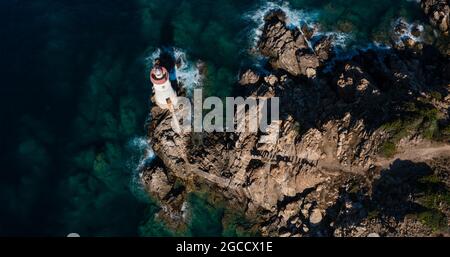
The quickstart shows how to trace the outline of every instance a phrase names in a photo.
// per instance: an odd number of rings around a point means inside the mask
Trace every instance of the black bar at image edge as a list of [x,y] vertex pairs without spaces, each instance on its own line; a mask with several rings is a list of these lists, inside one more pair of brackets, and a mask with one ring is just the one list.
[[315,253],[324,254],[335,254],[339,253],[353,255],[351,249],[361,248],[373,254],[383,254],[392,253],[392,250],[398,250],[402,253],[417,253],[426,249],[428,254],[434,251],[443,253],[449,250],[448,246],[450,242],[449,238],[94,238],[82,237],[80,238],[0,238],[0,245],[3,249],[10,248],[17,252],[29,250],[34,253],[57,253],[59,248],[70,249],[71,254],[91,254],[97,251],[104,254],[105,252],[129,254],[134,253],[161,253],[170,256],[278,256],[286,253],[305,252],[313,249]]

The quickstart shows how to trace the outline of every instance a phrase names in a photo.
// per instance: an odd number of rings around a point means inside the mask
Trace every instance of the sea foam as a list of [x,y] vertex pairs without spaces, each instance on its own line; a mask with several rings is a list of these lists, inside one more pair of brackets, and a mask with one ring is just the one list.
[[145,57],[147,69],[150,69],[157,58],[159,58],[162,52],[170,53],[176,62],[177,64],[174,70],[170,71],[170,80],[177,80],[183,88],[185,88],[187,95],[190,96],[195,88],[198,88],[201,84],[201,77],[200,72],[198,68],[195,64],[188,60],[186,52],[181,49],[172,47],[167,47],[165,48],[158,48],[151,53],[146,59]]
[[135,137],[129,141],[127,146],[131,153],[131,159],[129,162],[129,167],[132,173],[130,184],[130,190],[136,197],[142,201],[148,201],[148,195],[145,190],[141,179],[142,173],[141,174],[142,169],[151,164],[156,156],[150,144],[149,140],[144,137]]
[[287,26],[294,28],[295,27],[300,27],[305,24],[319,28],[319,31],[316,32],[315,36],[334,36],[333,45],[341,47],[345,47],[349,39],[351,39],[351,35],[343,32],[325,31],[321,31],[320,28],[319,19],[320,11],[314,10],[307,10],[309,11],[295,9],[290,6],[289,2],[285,1],[269,1],[267,2],[263,1],[263,3],[258,4],[258,8],[245,14],[245,18],[250,21],[252,27],[249,31],[249,35],[251,48],[256,48],[258,42],[262,34],[265,21],[264,20],[265,16],[270,12],[274,10],[282,10],[286,14],[287,20]]

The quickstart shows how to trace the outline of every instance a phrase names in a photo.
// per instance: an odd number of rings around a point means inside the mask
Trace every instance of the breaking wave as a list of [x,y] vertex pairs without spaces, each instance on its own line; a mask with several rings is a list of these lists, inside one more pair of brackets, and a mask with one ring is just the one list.
[[[257,44],[263,32],[265,21],[264,19],[268,13],[274,10],[280,10],[284,12],[287,18],[286,22],[289,27],[300,27],[305,24],[316,29],[315,35],[308,43],[310,47],[314,44],[316,40],[323,36],[329,36],[333,37],[334,51],[335,55],[327,64],[324,69],[324,72],[332,72],[334,64],[338,61],[350,59],[359,53],[371,50],[378,52],[382,55],[393,47],[391,42],[385,42],[369,41],[361,42],[355,39],[352,32],[347,33],[335,31],[325,31],[319,21],[322,10],[317,9],[296,9],[292,7],[288,1],[281,0],[279,1],[261,1],[254,10],[245,14],[244,17],[249,23],[250,28],[246,31],[248,35],[250,44],[251,51],[254,56],[255,67],[263,71],[264,66],[268,59],[261,56],[256,50]],[[417,23],[409,23],[403,18],[393,19],[390,27],[391,33],[399,23],[404,23],[406,27],[402,34],[390,39],[395,43],[399,43],[404,38],[410,38],[417,42],[422,42],[423,38],[415,36],[411,32],[414,28],[423,33],[424,27]],[[420,2],[416,0],[406,0],[410,2]]]
[[[289,2],[285,1],[269,1],[259,5],[258,9],[245,14],[245,18],[251,22],[253,27],[249,32],[249,36],[251,43],[251,47],[255,48],[261,36],[264,25],[264,17],[270,12],[274,10],[282,10],[286,14],[287,20],[287,25],[290,27],[300,27],[305,24],[315,27],[320,28],[320,25],[318,21],[320,12],[313,10],[307,11],[295,9],[290,6]],[[346,33],[327,31],[322,31],[318,30],[315,36],[334,36],[334,45],[344,48],[349,40],[351,39],[351,35]]]
[[[397,44],[401,43],[404,38],[410,38],[414,40],[416,42],[422,42],[423,40],[422,36],[421,35],[424,30],[424,26],[420,24],[416,23],[410,23],[403,18],[399,18],[390,26],[394,28],[394,33],[395,37],[392,39],[394,39],[396,44]],[[419,31],[419,36],[414,35],[413,31],[415,30]],[[395,30],[396,26],[398,29]]]
[[136,197],[142,201],[148,201],[148,196],[141,181],[141,170],[145,167],[151,164],[155,157],[155,155],[151,146],[149,140],[143,137],[137,137],[130,140],[127,146],[131,153],[131,160],[129,164],[132,174],[130,184],[130,190]]

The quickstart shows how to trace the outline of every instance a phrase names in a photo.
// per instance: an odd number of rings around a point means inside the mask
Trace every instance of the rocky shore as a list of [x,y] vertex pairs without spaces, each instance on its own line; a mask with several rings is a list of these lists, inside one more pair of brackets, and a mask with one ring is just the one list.
[[449,6],[450,4],[448,0],[421,0],[421,6],[425,13],[429,19],[431,24],[437,27],[444,35],[448,36],[450,28],[450,10]]
[[[450,59],[434,46],[419,41],[421,30],[418,26],[408,26],[400,22],[392,31],[392,47],[388,49],[364,49],[348,58],[334,58],[333,36],[323,35],[313,28],[306,25],[299,28],[288,27],[283,11],[275,10],[266,16],[265,23],[258,46],[259,53],[269,60],[265,68],[269,74],[249,69],[240,75],[239,90],[249,96],[280,97],[280,132],[269,131],[268,135],[251,133],[202,133],[176,134],[171,127],[171,113],[154,106],[151,111],[152,120],[148,130],[148,138],[157,157],[152,164],[142,169],[142,180],[146,189],[162,206],[157,217],[174,229],[182,230],[189,218],[189,207],[185,201],[190,192],[208,192],[211,201],[225,201],[230,209],[243,214],[253,224],[251,229],[264,236],[424,236],[449,235],[450,208],[450,170],[449,117]],[[442,37],[448,37],[448,0],[438,1],[422,1],[422,7],[433,25],[442,32]],[[278,140],[268,143],[261,139],[268,136]]]

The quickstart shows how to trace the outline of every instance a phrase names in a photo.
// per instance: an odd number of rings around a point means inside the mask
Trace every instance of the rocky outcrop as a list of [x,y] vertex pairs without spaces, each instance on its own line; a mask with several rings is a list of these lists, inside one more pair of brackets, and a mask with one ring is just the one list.
[[145,177],[144,184],[148,192],[152,194],[155,198],[161,200],[165,199],[168,195],[172,188],[170,185],[168,178],[165,172],[163,167],[159,167],[155,166],[151,170],[147,170],[147,176]]
[[[447,101],[449,80],[442,71],[450,62],[431,46],[424,45],[421,51],[411,52],[401,48],[379,52],[375,50],[361,51],[350,59],[330,62],[333,38],[323,37],[312,46],[310,41],[314,30],[287,28],[283,12],[275,11],[266,17],[266,23],[258,46],[262,55],[270,59],[269,74],[260,75],[250,69],[241,75],[240,84],[248,96],[280,97],[280,119],[275,121],[266,133],[175,133],[171,127],[172,113],[152,107],[152,119],[148,132],[157,159],[152,166],[142,170],[142,178],[148,191],[157,198],[162,206],[159,216],[175,227],[182,227],[186,219],[186,196],[191,192],[207,189],[212,194],[218,194],[254,222],[263,236],[339,236],[408,235],[412,233],[430,236],[433,232],[419,221],[407,215],[415,210],[410,196],[420,195],[423,191],[414,191],[421,177],[433,175],[435,171],[431,164],[409,162],[397,164],[392,160],[384,160],[379,153],[396,132],[383,125],[411,110],[410,106],[436,91],[442,92],[441,100],[435,99],[433,104],[437,106]],[[408,126],[408,132],[401,134],[403,144],[409,148],[424,141],[416,126]],[[403,170],[417,170],[417,176],[404,176]],[[443,181],[448,180],[448,168],[440,172]],[[321,67],[329,65],[333,72],[322,72]],[[443,108],[440,115],[445,121],[448,117]],[[415,123],[426,124],[427,120],[423,118]]]
[[422,25],[418,24],[411,24],[407,23],[404,19],[398,19],[395,24],[392,35],[391,40],[393,47],[398,50],[409,50],[415,53],[419,53],[423,49],[423,45],[422,40],[424,29]]
[[255,85],[260,79],[260,77],[256,72],[249,70],[242,74],[240,81],[239,80],[239,84],[246,86],[244,85]]
[[421,6],[427,16],[429,17],[430,23],[440,30],[444,35],[448,36],[450,27],[450,2],[447,0],[421,0]]
[[356,99],[360,99],[366,97],[370,97],[375,96],[380,94],[380,90],[375,86],[373,84],[372,80],[368,74],[363,71],[360,67],[348,63],[344,65],[343,70],[337,79],[336,83],[339,95],[343,99],[348,102],[352,102]]
[[270,62],[273,68],[284,70],[294,76],[302,75],[311,78],[315,77],[317,73],[317,69],[321,63],[327,60],[330,56],[332,46],[330,37],[323,37],[314,45],[310,42],[314,32],[305,27],[302,30],[297,28],[288,28],[286,24],[286,17],[282,11],[275,11],[266,16],[266,23],[263,30],[263,35],[260,40],[258,46],[262,54],[270,58]]

